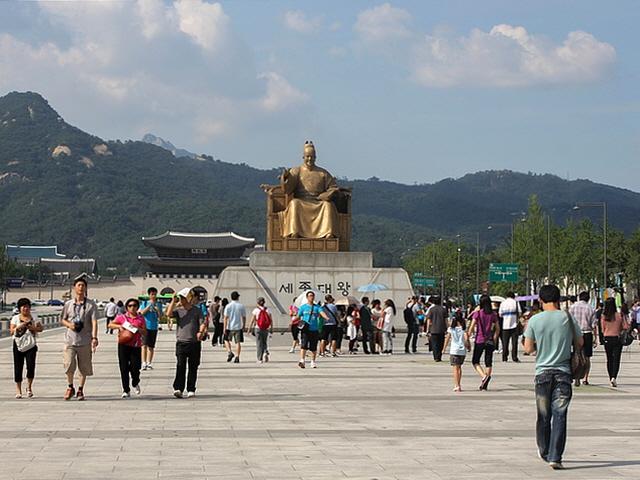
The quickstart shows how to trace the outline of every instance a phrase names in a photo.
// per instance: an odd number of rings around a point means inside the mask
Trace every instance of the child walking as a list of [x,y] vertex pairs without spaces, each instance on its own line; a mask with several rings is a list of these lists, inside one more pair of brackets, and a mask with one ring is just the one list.
[[456,311],[454,316],[451,322],[451,326],[447,329],[447,333],[444,348],[445,352],[449,343],[451,343],[450,352],[450,363],[453,368],[454,392],[462,392],[461,388],[462,366],[464,362],[467,351],[470,351],[470,344],[467,332],[464,318],[461,311]]

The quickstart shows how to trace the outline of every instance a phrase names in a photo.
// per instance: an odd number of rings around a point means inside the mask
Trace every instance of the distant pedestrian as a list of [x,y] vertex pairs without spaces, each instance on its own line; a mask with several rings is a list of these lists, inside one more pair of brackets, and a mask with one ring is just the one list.
[[299,347],[300,343],[299,339],[300,333],[298,313],[298,308],[295,303],[297,297],[294,297],[293,302],[289,307],[289,317],[290,319],[289,326],[292,337],[292,344],[289,353],[295,353],[296,347]]
[[106,319],[106,333],[111,334],[113,333],[113,330],[108,328],[108,325],[114,320],[116,316],[119,313],[118,306],[112,296],[107,304],[106,304],[104,312]]
[[572,345],[575,352],[583,347],[582,335],[579,327],[567,312],[560,311],[560,291],[556,285],[545,285],[540,288],[539,294],[543,311],[530,318],[525,334],[525,349],[529,354],[537,350],[536,362],[535,391],[537,412],[536,437],[539,457],[554,469],[563,469],[562,456],[565,448],[567,428],[567,412],[572,396],[571,359]]
[[429,309],[426,315],[427,327],[429,334],[433,357],[435,362],[441,362],[444,343],[444,337],[448,327],[447,318],[447,311],[441,304],[441,297],[435,297],[431,300],[433,304]]
[[20,298],[17,302],[17,308],[19,313],[12,317],[10,323],[10,333],[13,337],[13,342],[14,379],[16,386],[16,393],[15,398],[20,400],[23,396],[22,391],[23,373],[26,362],[27,394],[29,398],[33,397],[33,391],[32,387],[35,376],[36,362],[37,353],[38,349],[36,340],[37,334],[43,331],[43,326],[35,314],[31,313],[31,301],[27,298]]
[[201,342],[205,339],[207,332],[207,325],[200,309],[193,304],[194,300],[193,292],[188,288],[184,288],[173,297],[167,309],[167,317],[176,317],[176,345],[175,349],[176,359],[176,373],[173,385],[173,395],[177,398],[182,398],[185,387],[185,375],[186,379],[187,398],[195,396],[197,379],[197,373],[201,358]]
[[244,306],[238,301],[241,295],[236,291],[231,292],[231,302],[224,308],[224,330],[228,340],[230,345],[232,341],[236,344],[236,351],[235,356],[231,349],[231,345],[228,346],[230,348],[227,359],[227,362],[239,363],[242,344],[244,341],[244,332],[246,324],[246,311]]
[[222,318],[221,313],[221,299],[219,296],[215,296],[212,303],[209,308],[209,314],[211,319],[213,332],[212,337],[212,347],[218,346],[222,344],[223,328]]
[[502,346],[502,361],[507,363],[508,359],[510,346],[511,348],[511,354],[513,362],[519,362],[518,353],[518,338],[520,334],[519,323],[519,318],[521,314],[521,310],[519,305],[516,301],[514,292],[509,291],[506,295],[506,298],[500,305],[498,313],[502,320],[501,330]]
[[461,385],[462,369],[467,351],[470,351],[470,345],[468,336],[465,330],[465,321],[461,311],[457,311],[455,314],[450,326],[447,331],[447,335],[445,340],[444,349],[450,344],[450,363],[453,368],[454,392],[458,392],[462,391]]
[[257,362],[259,364],[265,363],[269,361],[268,339],[273,332],[273,323],[272,314],[265,305],[265,300],[262,296],[257,299],[257,306],[252,312],[252,317],[247,332],[255,334],[256,340]]
[[387,299],[384,303],[384,308],[382,316],[383,353],[387,355],[393,355],[393,347],[392,334],[395,318],[397,311],[393,300]]
[[586,385],[589,385],[589,376],[591,365],[591,359],[594,347],[597,347],[598,341],[598,323],[594,309],[588,304],[590,297],[588,291],[582,291],[578,297],[578,301],[571,306],[569,310],[570,315],[580,328],[583,338],[583,352],[586,362],[584,378],[575,380],[575,385],[580,386],[581,382]]
[[140,305],[138,300],[134,298],[127,299],[125,306],[128,311],[124,314],[119,314],[109,325],[109,329],[118,329],[118,359],[123,391],[122,398],[129,398],[132,385],[135,394],[140,395],[141,391],[140,384],[140,373],[142,361],[142,349],[143,339],[147,334],[145,318],[139,312]]
[[323,325],[320,343],[319,354],[321,356],[336,356],[338,330],[339,326],[339,312],[334,299],[329,293],[325,297],[325,302],[322,308],[325,313],[327,318]]
[[[98,337],[97,307],[94,301],[87,298],[87,283],[84,277],[80,277],[74,280],[74,298],[66,302],[62,310],[61,321],[62,326],[66,328],[64,338],[64,365],[68,386],[64,395],[64,400],[70,400],[75,394],[77,399],[81,401],[85,399],[84,388],[87,378],[93,374],[92,356],[99,344]],[[79,369],[80,381],[77,393],[74,386],[74,377],[76,369]]]
[[[491,298],[487,295],[481,295],[479,302],[479,308],[472,313],[472,319],[468,334],[472,336],[475,332],[475,338],[472,359],[472,364],[477,373],[482,379],[478,390],[487,390],[492,376],[493,355],[498,341],[500,331],[499,324],[499,317],[492,307]],[[484,353],[484,367],[479,363]]]
[[307,302],[298,308],[298,317],[301,323],[301,342],[300,359],[297,365],[301,368],[305,369],[305,359],[307,350],[311,352],[311,368],[317,368],[316,358],[319,336],[322,330],[323,322],[327,320],[328,315],[319,305],[315,303],[315,293],[310,290],[305,294]]
[[117,314],[124,314],[126,313],[126,309],[124,304],[122,300],[119,300],[117,303]]
[[357,354],[357,345],[358,329],[357,320],[358,322],[357,313],[357,309],[354,305],[349,305],[346,312],[347,328],[347,336],[349,340],[349,354]]
[[605,300],[601,323],[604,339],[604,344],[607,362],[607,370],[611,387],[617,387],[617,379],[620,369],[621,355],[623,346],[620,340],[620,335],[622,331],[631,328],[628,320],[623,314],[617,311],[615,298],[611,297]]
[[420,307],[417,296],[413,296],[408,301],[403,312],[404,321],[407,328],[407,334],[404,347],[404,353],[407,354],[413,353],[414,355],[417,351],[417,344],[419,329],[419,325],[417,316],[420,311]]
[[375,354],[376,352],[374,325],[372,321],[372,316],[369,305],[369,298],[365,296],[361,299],[362,304],[359,310],[362,334],[362,338],[363,350],[365,354]]
[[157,339],[160,318],[161,320],[163,313],[162,304],[157,299],[158,290],[154,287],[150,287],[147,291],[149,299],[142,302],[139,308],[139,313],[145,318],[145,329],[142,341],[142,370],[153,369],[152,365]]
[[371,301],[371,312],[372,324],[374,327],[374,340],[377,347],[377,353],[383,353],[383,334],[382,332],[384,320],[383,317],[383,311],[381,306],[381,302],[378,298]]

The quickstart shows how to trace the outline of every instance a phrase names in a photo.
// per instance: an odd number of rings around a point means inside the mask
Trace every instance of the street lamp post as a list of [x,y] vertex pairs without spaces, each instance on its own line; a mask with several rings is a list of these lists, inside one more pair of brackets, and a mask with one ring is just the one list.
[[573,210],[579,210],[582,208],[586,208],[595,207],[603,209],[603,271],[602,294],[604,301],[604,290],[606,289],[607,281],[607,206],[606,202],[581,202],[576,204],[573,208]]
[[457,240],[457,266],[456,289],[456,293],[458,301],[459,302],[461,302],[460,293],[460,270],[461,264],[460,266],[461,257],[460,238],[460,234],[458,234],[457,236],[456,234]]

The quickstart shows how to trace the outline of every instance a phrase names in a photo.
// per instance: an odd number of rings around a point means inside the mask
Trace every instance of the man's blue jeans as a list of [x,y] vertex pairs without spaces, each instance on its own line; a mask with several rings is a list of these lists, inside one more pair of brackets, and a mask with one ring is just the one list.
[[538,450],[543,459],[549,462],[561,462],[566,443],[567,423],[567,410],[572,397],[572,380],[570,375],[560,370],[552,369],[543,372],[535,377],[535,388],[537,412],[536,435]]

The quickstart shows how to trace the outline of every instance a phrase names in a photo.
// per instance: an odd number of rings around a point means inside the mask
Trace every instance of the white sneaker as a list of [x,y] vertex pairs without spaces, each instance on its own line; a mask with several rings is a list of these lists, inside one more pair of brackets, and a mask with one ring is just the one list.
[[263,361],[261,360],[257,360],[256,364],[259,365],[263,364]]
[[195,392],[189,391],[187,394],[187,398],[191,398],[196,396]]
[[153,368],[152,364],[151,363],[147,363],[147,369],[152,370]]
[[267,353],[265,353],[263,357],[263,361],[266,363],[269,362],[269,354]]
[[121,396],[122,399],[131,397],[129,396],[131,395],[127,392],[123,392]]
[[144,371],[147,370],[147,363],[143,363],[142,365],[142,369],[140,369]]
[[141,393],[141,389],[139,384],[135,386],[134,385],[133,390],[136,395],[140,395]]
[[173,395],[177,398],[182,398],[183,396],[183,392],[179,390],[174,390]]
[[295,353],[295,349],[293,348],[292,347],[289,351],[289,353]]
[[317,368],[317,363],[315,361],[311,361],[311,368]]

